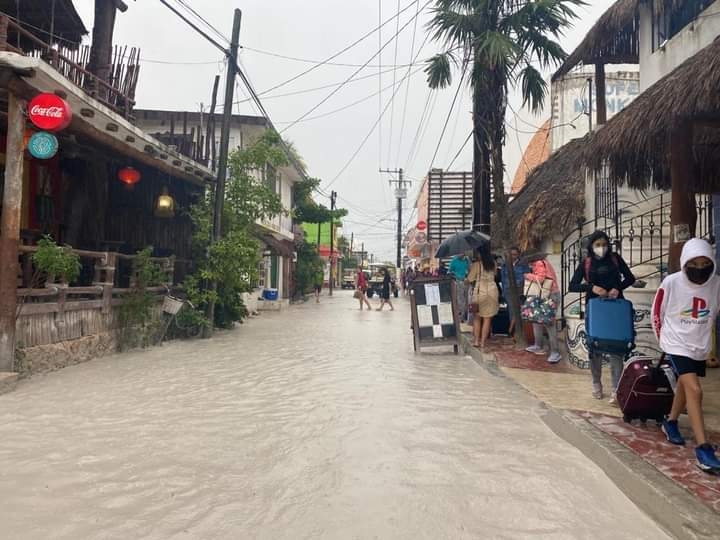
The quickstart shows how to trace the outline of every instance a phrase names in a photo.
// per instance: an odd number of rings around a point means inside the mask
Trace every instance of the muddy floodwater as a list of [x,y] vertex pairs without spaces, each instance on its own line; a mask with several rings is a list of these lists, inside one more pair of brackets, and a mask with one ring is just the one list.
[[212,340],[169,344],[157,349],[105,358],[30,380],[0,400],[0,538],[5,539],[393,539],[662,539],[667,537],[617,489],[595,465],[547,429],[539,418],[540,406],[521,389],[487,372],[469,358],[442,353],[413,355],[407,303],[400,299],[395,312],[360,312],[348,292],[340,292],[334,298],[259,317]]

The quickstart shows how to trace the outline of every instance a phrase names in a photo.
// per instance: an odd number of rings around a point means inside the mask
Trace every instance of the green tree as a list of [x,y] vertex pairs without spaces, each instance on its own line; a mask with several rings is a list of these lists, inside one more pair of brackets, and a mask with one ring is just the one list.
[[[489,233],[491,189],[494,197],[494,219],[493,241],[507,246],[511,235],[504,184],[505,169],[502,152],[506,134],[505,121],[509,88],[520,86],[524,105],[536,112],[542,109],[548,89],[540,69],[546,69],[562,61],[566,55],[557,40],[576,17],[575,8],[586,4],[583,0],[437,0],[430,26],[435,39],[443,42],[445,49],[430,59],[426,71],[431,89],[450,86],[454,69],[461,70],[461,80],[467,80],[473,96],[473,168],[474,172],[473,225]],[[519,302],[514,280],[510,279],[510,297],[519,321]],[[517,332],[521,342],[523,332]]]
[[[288,161],[282,148],[279,135],[269,129],[253,144],[247,148],[235,150],[230,156],[225,203],[222,222],[222,238],[214,243],[210,243],[214,202],[213,192],[208,192],[205,197],[191,208],[190,213],[194,226],[193,243],[194,255],[197,271],[186,279],[184,285],[190,300],[196,308],[195,316],[198,324],[207,324],[202,315],[207,304],[212,300],[216,302],[214,326],[226,328],[245,317],[246,311],[240,299],[240,293],[251,291],[258,277],[258,270],[260,259],[260,245],[253,235],[256,221],[267,219],[287,211],[283,207],[279,196],[263,180],[263,171],[272,170],[287,165]],[[211,282],[217,282],[217,288],[214,292],[206,286]]]
[[[317,190],[320,184],[320,179],[309,178],[294,184],[294,196],[295,206],[293,210],[293,216],[296,223],[324,223],[332,221],[337,222],[348,214],[346,209],[336,209],[332,211],[326,207],[317,203],[312,196],[313,192]],[[302,238],[296,242],[297,261],[296,270],[296,296],[303,296],[313,287],[316,275],[323,271],[323,262],[315,245]]]

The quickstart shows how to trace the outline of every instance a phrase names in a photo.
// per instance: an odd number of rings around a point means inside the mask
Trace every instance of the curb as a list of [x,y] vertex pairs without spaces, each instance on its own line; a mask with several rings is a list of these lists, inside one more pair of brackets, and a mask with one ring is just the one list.
[[19,377],[17,373],[11,372],[0,372],[0,395],[14,391],[16,388]]
[[574,446],[601,468],[605,473],[628,498],[662,528],[677,539],[709,540],[718,538],[720,527],[720,515],[713,511],[683,488],[675,483],[631,451],[595,428],[583,419],[570,412],[547,408],[541,417],[545,424],[557,435]]
[[[541,405],[540,419],[558,436],[575,447],[598,466],[619,489],[640,509],[669,534],[680,540],[717,540],[720,529],[720,515],[695,498],[692,494],[674,482],[640,457],[572,412],[554,408],[539,400]],[[493,354],[484,354],[474,347],[466,336],[462,336],[462,350],[493,375],[504,378],[511,381],[526,392],[531,393],[499,369]]]

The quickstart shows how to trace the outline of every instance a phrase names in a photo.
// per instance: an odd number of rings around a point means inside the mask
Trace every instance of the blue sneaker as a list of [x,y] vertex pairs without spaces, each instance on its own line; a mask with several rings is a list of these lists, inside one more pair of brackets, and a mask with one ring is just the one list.
[[707,443],[696,447],[695,452],[697,460],[697,466],[703,471],[715,474],[720,474],[720,461],[716,456],[714,447]]
[[679,429],[677,420],[673,421],[668,419],[666,416],[662,423],[662,430],[666,437],[669,442],[673,444],[682,446],[686,444],[684,438],[681,433]]

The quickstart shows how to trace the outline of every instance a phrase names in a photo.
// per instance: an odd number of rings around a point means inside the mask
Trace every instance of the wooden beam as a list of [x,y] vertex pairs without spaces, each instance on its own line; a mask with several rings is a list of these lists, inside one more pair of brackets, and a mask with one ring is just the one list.
[[607,121],[606,88],[605,66],[601,63],[595,64],[596,96],[596,103],[597,113],[596,122],[598,126],[605,124]]
[[14,366],[15,348],[15,335],[17,312],[17,280],[18,246],[20,242],[20,225],[23,185],[23,169],[25,117],[24,112],[26,103],[10,93],[8,99],[8,127],[6,147],[6,159],[2,214],[0,221],[0,290],[0,371],[12,371]]
[[122,12],[126,12],[128,8],[127,4],[124,1],[120,0],[112,0],[114,4],[116,9]]
[[697,219],[697,213],[695,193],[689,186],[689,182],[692,177],[693,163],[692,146],[693,132],[691,123],[687,123],[670,134],[670,163],[671,185],[671,233],[668,266],[671,273],[681,270],[680,263],[681,252],[685,242],[695,236]]

